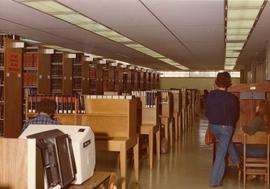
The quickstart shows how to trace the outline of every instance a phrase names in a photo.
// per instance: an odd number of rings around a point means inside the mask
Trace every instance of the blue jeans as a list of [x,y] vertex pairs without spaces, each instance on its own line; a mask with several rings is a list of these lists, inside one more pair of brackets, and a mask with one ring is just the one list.
[[225,170],[225,160],[227,152],[230,154],[232,161],[233,164],[237,164],[239,162],[239,158],[237,153],[231,141],[232,136],[233,132],[233,127],[231,126],[224,126],[212,124],[211,125],[210,123],[209,128],[211,132],[216,138],[218,142],[216,146],[215,159],[212,170],[212,174],[210,180],[210,186],[219,185],[221,184],[222,180]]

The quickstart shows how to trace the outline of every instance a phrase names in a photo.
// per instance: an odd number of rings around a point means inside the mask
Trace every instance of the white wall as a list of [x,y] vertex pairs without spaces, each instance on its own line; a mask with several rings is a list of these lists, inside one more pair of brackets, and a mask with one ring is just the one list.
[[[193,88],[202,90],[206,89],[208,90],[212,90],[214,86],[214,84],[215,78],[160,78],[160,87],[161,89],[176,88]],[[232,83],[235,84],[239,84],[240,82],[240,78],[232,78]]]

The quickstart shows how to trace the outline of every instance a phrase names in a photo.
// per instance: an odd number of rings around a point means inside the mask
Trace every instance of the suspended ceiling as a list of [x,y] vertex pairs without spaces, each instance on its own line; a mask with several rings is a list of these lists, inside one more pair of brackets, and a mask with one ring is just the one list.
[[[224,0],[112,0],[59,0],[59,2],[108,27],[149,48],[187,67],[191,70],[220,70],[224,68]],[[177,70],[177,68],[171,66],[159,60],[129,48],[119,43],[114,42],[68,23],[35,10],[10,0],[2,0],[0,3],[0,31],[5,33],[18,35],[47,44],[56,45],[96,54],[109,58],[160,70]],[[240,57],[239,65],[249,61],[254,56],[254,52],[262,50],[265,40],[269,39],[270,27],[266,24],[270,13],[269,3],[265,8],[258,23],[258,30],[256,27]]]

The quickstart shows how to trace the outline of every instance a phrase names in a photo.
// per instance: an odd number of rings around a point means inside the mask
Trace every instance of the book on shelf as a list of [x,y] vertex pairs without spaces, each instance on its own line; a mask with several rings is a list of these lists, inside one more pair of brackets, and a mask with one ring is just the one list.
[[23,55],[23,63],[24,67],[35,67],[36,69],[38,60],[37,52],[25,52]]
[[43,99],[49,99],[55,101],[56,105],[56,113],[61,114],[68,114],[83,113],[85,112],[84,107],[84,103],[83,96],[73,95],[35,95],[31,96],[28,96],[28,110],[26,110],[30,113],[36,113],[36,109],[38,102],[39,102]]
[[24,86],[37,86],[37,72],[27,71],[26,70],[23,74],[23,82]]
[[62,64],[62,61],[63,57],[62,53],[54,53],[56,54],[52,54],[51,57],[51,62],[52,64],[57,63]]

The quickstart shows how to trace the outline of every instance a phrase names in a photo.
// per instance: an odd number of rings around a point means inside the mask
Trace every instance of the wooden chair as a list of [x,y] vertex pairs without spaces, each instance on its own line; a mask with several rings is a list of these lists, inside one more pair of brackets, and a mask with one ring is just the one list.
[[[269,141],[270,137],[269,133],[263,132],[257,132],[257,133],[251,136],[244,134],[243,143],[244,147],[243,160],[243,179],[244,189],[246,186],[246,179],[247,175],[263,175],[265,176],[266,184],[266,188],[269,188]],[[266,144],[267,146],[267,156],[262,158],[256,157],[247,157],[247,144]]]

